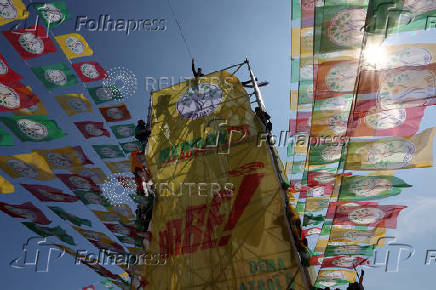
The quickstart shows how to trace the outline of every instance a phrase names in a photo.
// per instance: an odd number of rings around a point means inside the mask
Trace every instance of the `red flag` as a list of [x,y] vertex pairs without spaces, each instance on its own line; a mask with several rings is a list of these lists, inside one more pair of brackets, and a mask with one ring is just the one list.
[[312,112],[299,112],[298,110],[297,114],[297,118],[295,119],[291,119],[289,125],[289,127],[290,135],[294,135],[304,133],[309,133],[310,131],[310,126],[312,114]]
[[34,206],[31,202],[27,202],[22,204],[17,205],[13,205],[0,202],[0,210],[13,217],[17,218],[21,218],[30,220],[35,223],[43,225],[47,225],[52,222],[45,216],[41,210]]
[[0,83],[0,111],[13,111],[33,106],[37,104],[39,100],[37,96],[28,88],[16,80],[2,80]]
[[116,234],[129,236],[133,237],[137,237],[139,236],[137,231],[135,227],[133,226],[124,225],[118,224],[114,224],[104,223],[105,226],[112,232]]
[[336,174],[334,173],[329,172],[309,171],[307,175],[307,181],[308,185],[312,185],[312,186],[316,185],[327,184],[334,184],[336,180]]
[[0,81],[11,80],[17,80],[22,79],[22,76],[17,73],[10,68],[10,67],[7,63],[5,58],[0,54]]
[[100,187],[93,182],[90,178],[78,175],[79,174],[56,174],[57,177],[68,187],[73,190],[84,190],[89,191],[100,192]]
[[361,265],[365,264],[369,264],[368,260],[364,258],[356,256],[335,256],[333,257],[327,257],[323,259],[321,268],[342,268],[353,269],[358,266]]
[[322,254],[318,255],[312,255],[309,261],[309,264],[312,265],[321,265],[322,262],[324,258],[324,255]]
[[74,123],[82,134],[83,134],[86,139],[90,138],[95,137],[105,136],[110,137],[110,135],[109,131],[104,128],[104,124],[103,122],[83,121],[81,122],[74,122]]
[[368,202],[354,202],[356,203],[339,202],[337,205],[333,225],[345,225],[360,226],[375,227],[395,229],[397,224],[397,218],[401,210],[408,206],[396,205],[379,205]]
[[299,198],[305,198],[308,196],[314,197],[321,196],[328,196],[332,194],[334,188],[334,184],[323,184],[325,185],[307,186],[302,186],[300,193]]
[[356,112],[352,115],[353,119],[348,127],[352,137],[377,136],[410,136],[416,134],[420,126],[421,120],[424,115],[425,106],[411,107],[402,108],[402,107],[387,109],[386,110],[377,105],[377,100],[365,100],[357,102],[356,106],[359,106],[360,112]]
[[77,153],[80,159],[82,164],[85,165],[94,165],[94,164],[85,154],[81,146],[74,146],[73,148]]
[[8,30],[2,31],[3,34],[15,49],[16,49],[23,59],[28,59],[37,57],[47,53],[54,52],[56,51],[54,44],[48,36],[43,26],[39,25],[27,28],[15,30]]
[[76,196],[72,196],[64,193],[59,189],[48,186],[43,185],[31,184],[21,184],[22,186],[41,201],[48,202],[75,202],[80,199]]
[[99,109],[101,113],[107,122],[114,122],[123,121],[131,118],[131,116],[125,104],[121,104],[119,105],[104,107],[100,107]]
[[322,229],[318,227],[310,227],[312,228],[303,229],[302,233],[302,237],[305,237],[313,235],[319,235]]
[[103,69],[99,63],[91,61],[92,62],[83,62],[71,64],[81,80],[84,82],[89,82],[101,80],[107,78],[107,74],[105,70]]
[[92,285],[88,285],[90,286],[83,287],[82,290],[95,290],[95,287]]
[[333,97],[340,94],[353,93],[357,74],[358,63],[354,61],[345,61],[329,61],[319,65],[318,66],[316,85],[315,99],[321,99]]

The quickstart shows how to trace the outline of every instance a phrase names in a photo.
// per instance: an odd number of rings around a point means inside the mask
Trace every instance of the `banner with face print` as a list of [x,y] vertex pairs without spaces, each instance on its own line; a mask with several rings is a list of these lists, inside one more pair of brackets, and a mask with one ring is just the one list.
[[88,56],[93,56],[93,50],[89,46],[85,39],[80,34],[76,33],[67,34],[54,37],[64,53],[68,59],[71,59],[79,57]]
[[70,116],[81,113],[91,113],[93,112],[91,103],[85,98],[83,94],[65,94],[67,95],[63,95],[55,96],[55,98],[59,104],[61,106],[68,116]]
[[97,105],[115,100],[123,99],[122,98],[122,96],[120,92],[117,88],[116,86],[98,86],[100,87],[88,88],[88,91],[95,103]]
[[47,3],[41,4],[34,4],[33,6],[36,11],[42,19],[46,26],[50,28],[58,26],[71,17],[70,13],[67,11],[65,2],[59,1]]
[[118,161],[116,162],[105,162],[106,166],[110,169],[112,173],[126,173],[126,172],[130,173],[131,171],[131,162],[129,161]]
[[85,154],[81,146],[73,146],[73,148],[77,153],[83,165],[94,165],[94,164]]
[[102,207],[110,207],[111,205],[110,203],[101,193],[87,190],[74,190],[73,193],[78,197],[79,197],[82,202],[86,205],[92,204],[104,206]]
[[132,137],[135,135],[135,124],[121,124],[123,125],[119,125],[111,126],[111,129],[114,135],[117,139],[121,139],[125,138]]
[[62,192],[62,190],[49,186],[44,185],[32,184],[21,184],[24,188],[41,201],[46,202],[75,202],[79,200],[80,199],[76,196],[69,195]]
[[20,0],[3,0],[0,9],[0,26],[11,22],[17,20],[25,19],[28,17],[29,13],[26,8],[25,4]]
[[43,225],[47,225],[51,223],[41,210],[36,207],[30,202],[28,202],[21,204],[14,205],[0,202],[0,210],[14,218],[18,218],[27,219],[35,223]]
[[84,121],[80,122],[73,122],[86,139],[103,136],[110,137],[110,134],[108,130],[104,128],[104,123],[102,122],[87,121]]
[[72,190],[92,190],[90,191],[100,192],[100,187],[93,182],[90,178],[85,177],[75,174],[56,174],[57,177],[68,187]]
[[320,288],[332,287],[341,285],[345,285],[351,283],[355,281],[356,273],[356,271],[352,271],[344,270],[336,269],[338,270],[321,270],[318,272],[318,276],[314,286]]
[[118,145],[92,145],[92,146],[101,159],[120,158],[125,157],[124,153],[123,152]]
[[131,116],[125,104],[121,104],[121,105],[110,106],[106,107],[100,107],[99,109],[101,113],[107,122],[115,122],[127,120],[131,118]]
[[11,68],[7,63],[6,59],[0,53],[0,82],[6,81],[9,80],[18,80],[22,79],[22,76],[17,73],[13,70]]
[[10,30],[2,31],[2,33],[5,37],[10,43],[17,51],[23,59],[28,59],[37,57],[49,53],[57,51],[54,45],[43,26],[38,25],[27,28],[15,30]]
[[56,178],[56,177],[43,157],[35,152],[28,154],[23,154],[8,156],[0,156],[0,168],[12,178],[30,178],[40,180],[52,180]]
[[407,137],[394,137],[372,140],[361,139],[358,141],[353,141],[349,143],[345,166],[346,170],[375,170],[398,169],[412,168],[429,167],[433,166],[433,141],[436,130],[435,128],[429,128],[416,135]]
[[30,107],[35,105],[39,100],[29,87],[26,87],[17,80],[0,80],[0,111],[14,111]]
[[364,202],[359,202],[351,203],[341,202],[337,203],[335,215],[333,222],[333,225],[347,225],[356,226],[379,227],[395,229],[397,225],[397,218],[401,210],[407,208],[407,206],[397,205],[376,205]]
[[79,156],[72,146],[66,146],[68,147],[59,148],[48,150],[34,149],[33,151],[44,157],[51,169],[71,170],[74,168],[82,167],[83,165]]
[[71,86],[78,83],[78,81],[75,75],[67,65],[63,63],[58,63],[60,64],[51,65],[36,67],[31,68],[33,72],[36,76],[44,85],[47,89],[51,90],[55,88],[62,88],[66,87]]
[[95,184],[101,184],[107,181],[107,177],[104,171],[100,168],[93,168],[82,167],[78,168],[74,168],[71,170],[74,174],[78,174],[78,175],[90,178]]
[[74,63],[72,66],[83,83],[84,82],[89,82],[98,81],[107,78],[107,73],[99,63],[93,61],[90,61],[86,62]]

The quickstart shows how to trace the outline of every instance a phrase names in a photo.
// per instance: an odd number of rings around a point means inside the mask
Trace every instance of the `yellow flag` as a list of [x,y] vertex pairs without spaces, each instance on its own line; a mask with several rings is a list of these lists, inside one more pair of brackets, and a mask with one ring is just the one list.
[[55,96],[55,97],[57,101],[69,117],[75,114],[89,112],[93,112],[91,103],[85,98],[83,94],[67,94],[65,95]]
[[129,205],[125,204],[118,204],[116,205],[115,205],[111,208],[108,209],[108,211],[112,212],[119,215],[123,216],[123,218],[130,220],[135,218],[135,216],[132,211]]
[[72,168],[72,172],[79,175],[90,178],[95,184],[102,184],[106,182],[107,181],[107,177],[103,170],[99,168],[93,168],[79,167],[77,168]]
[[72,170],[73,168],[82,167],[83,165],[79,156],[72,146],[48,150],[35,149],[32,151],[37,153],[45,159],[49,165],[51,169],[55,170],[56,169],[68,170]]
[[26,8],[25,4],[20,0],[9,0],[7,1],[2,1],[1,5],[0,18],[0,26],[11,22],[17,20],[25,19],[28,17],[29,13]]
[[436,128],[429,128],[420,133],[410,137],[393,137],[374,140],[366,140],[350,142],[348,148],[348,152],[346,160],[345,169],[350,170],[375,170],[398,169],[412,168],[429,167],[433,167],[433,141]]
[[129,220],[125,217],[116,212],[112,211],[106,211],[92,210],[92,211],[97,217],[100,221],[107,222],[122,222],[126,224],[130,223],[129,222]]
[[111,241],[111,238],[106,235],[106,234],[96,231],[85,229],[80,228],[74,225],[71,226],[77,231],[84,237],[87,239],[101,241],[101,240],[106,241]]
[[312,197],[308,196],[306,200],[306,203],[305,212],[313,212],[322,210],[328,208],[330,197]]
[[60,35],[55,38],[62,50],[68,59],[71,59],[79,57],[88,56],[93,56],[93,50],[89,46],[85,39],[81,35],[77,33],[72,33],[70,34]]
[[328,239],[318,239],[316,246],[313,251],[319,253],[324,253],[326,248],[329,241]]
[[315,287],[332,287],[338,285],[346,284],[351,283],[355,281],[356,273],[356,271],[337,269],[338,270],[319,270],[317,280],[315,284]]
[[31,178],[39,180],[51,180],[56,178],[44,158],[35,152],[28,154],[24,154],[9,156],[0,156],[0,168],[5,172],[12,178],[18,178],[22,177]]
[[298,56],[300,56],[300,28],[295,28],[291,30],[291,57],[294,58]]
[[47,115],[48,113],[48,111],[40,99],[36,104],[32,106],[27,108],[24,108],[17,110],[11,112],[16,116],[36,115]]
[[379,238],[385,237],[386,230],[383,228],[375,228],[367,230],[359,230],[351,227],[337,226],[333,225],[331,228],[329,242],[340,242],[350,244],[348,245],[367,244],[380,246],[384,246],[384,241]]
[[257,143],[258,135],[264,128],[251,109],[247,94],[236,77],[223,70],[198,79],[193,82],[186,82],[152,93],[152,131],[146,155],[147,163],[157,190],[158,200],[153,211],[152,240],[150,244],[150,253],[169,254],[164,267],[148,265],[142,268],[141,277],[148,281],[151,289],[249,289],[252,282],[265,287],[274,276],[276,288],[285,289],[288,285],[296,289],[309,289],[307,277],[291,244],[290,230],[286,224],[283,208],[283,192],[274,169],[267,142]]
[[349,112],[345,111],[314,111],[312,115],[312,124],[310,132],[311,136],[325,136],[325,138],[330,138],[325,140],[327,142],[332,141],[333,139],[346,134],[349,115]]
[[15,190],[14,185],[13,185],[7,180],[1,176],[0,177],[0,193],[13,193]]
[[105,162],[106,166],[113,172],[111,173],[122,173],[131,172],[130,170],[131,166],[131,162],[129,161],[119,161],[117,162]]

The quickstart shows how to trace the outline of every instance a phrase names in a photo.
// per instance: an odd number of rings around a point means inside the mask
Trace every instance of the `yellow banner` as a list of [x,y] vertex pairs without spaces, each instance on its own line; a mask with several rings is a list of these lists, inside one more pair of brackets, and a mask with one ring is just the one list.
[[13,193],[15,190],[14,185],[12,184],[6,179],[1,176],[0,177],[0,193]]
[[146,156],[158,196],[152,219],[152,240],[149,251],[168,255],[166,266],[143,266],[143,279],[147,280],[149,289],[249,289],[253,284],[260,288],[267,287],[306,289],[307,285],[295,251],[291,246],[290,235],[283,211],[284,194],[272,164],[272,159],[263,134],[264,128],[251,110],[248,97],[237,78],[226,72],[217,72],[192,82],[187,82],[153,93],[152,98],[153,125]]
[[375,228],[368,230],[358,230],[353,228],[341,226],[332,226],[331,228],[329,241],[330,243],[337,242],[346,243],[350,245],[365,244],[375,245],[380,246],[384,246],[384,241],[379,239],[385,236],[386,230],[383,228]]
[[61,106],[68,116],[71,116],[80,113],[93,112],[91,103],[85,98],[83,94],[67,94],[65,95],[55,96],[56,99],[60,106]]
[[29,13],[26,8],[25,4],[20,0],[12,0],[10,1],[2,1],[2,5],[0,17],[0,26],[11,22],[16,20],[25,19],[28,17]]
[[81,35],[77,33],[72,33],[70,34],[60,35],[55,38],[62,50],[68,59],[71,59],[79,57],[88,56],[93,56],[93,50],[89,46],[85,39]]
[[56,177],[42,156],[34,152],[29,154],[24,154],[9,156],[0,156],[0,168],[5,172],[12,178],[18,178],[22,177],[35,179],[40,180],[49,180],[56,179]]
[[37,153],[45,159],[49,165],[51,169],[56,170],[54,169],[70,170],[78,167],[82,167],[83,165],[79,156],[72,146],[48,150],[35,149],[32,151]]
[[428,128],[421,133],[410,137],[394,137],[375,140],[363,140],[360,142],[350,142],[348,149],[348,154],[346,160],[345,169],[350,170],[375,170],[398,169],[410,168],[433,167],[433,141],[436,128]]

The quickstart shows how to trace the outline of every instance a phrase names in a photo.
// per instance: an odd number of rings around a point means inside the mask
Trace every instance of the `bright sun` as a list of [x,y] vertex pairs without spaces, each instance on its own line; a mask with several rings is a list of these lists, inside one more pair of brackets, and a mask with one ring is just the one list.
[[383,67],[383,65],[387,60],[387,53],[384,47],[378,46],[369,46],[365,48],[364,53],[364,63],[367,65],[372,67],[376,69],[382,67]]

